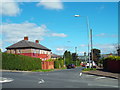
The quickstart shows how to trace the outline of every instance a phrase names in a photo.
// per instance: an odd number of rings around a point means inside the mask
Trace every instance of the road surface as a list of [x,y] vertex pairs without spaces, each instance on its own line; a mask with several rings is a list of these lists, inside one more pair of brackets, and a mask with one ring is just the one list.
[[2,88],[118,88],[118,81],[119,80],[115,79],[104,77],[97,76],[84,74],[81,73],[82,68],[80,67],[73,69],[58,70],[50,72],[5,72],[1,73],[3,74],[1,82],[2,86]]

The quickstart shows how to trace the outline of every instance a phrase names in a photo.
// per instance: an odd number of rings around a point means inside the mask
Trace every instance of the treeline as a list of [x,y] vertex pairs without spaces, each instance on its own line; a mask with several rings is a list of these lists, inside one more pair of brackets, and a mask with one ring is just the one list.
[[41,59],[37,58],[33,58],[28,56],[19,55],[4,53],[2,53],[2,69],[11,70],[21,70],[28,71],[41,69]]
[[71,53],[71,52],[66,50],[64,53],[63,58],[64,56],[65,65],[72,64],[76,64],[74,65],[79,66],[81,62],[81,60],[79,59],[77,54],[75,53]]

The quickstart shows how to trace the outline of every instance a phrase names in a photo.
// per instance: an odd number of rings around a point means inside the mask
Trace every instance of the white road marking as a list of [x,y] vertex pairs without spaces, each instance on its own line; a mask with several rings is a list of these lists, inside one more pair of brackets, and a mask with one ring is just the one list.
[[105,77],[98,77],[95,79],[103,79],[107,77]]
[[82,76],[82,73],[78,74],[81,76]]
[[41,75],[49,75],[47,74],[38,74]]
[[85,75],[89,77],[95,76],[93,75]]
[[0,83],[12,82],[13,80],[14,79],[8,78],[6,78],[0,77]]
[[113,87],[118,88],[118,86],[112,85],[108,85],[96,84],[88,84],[88,86],[102,86],[100,87],[104,86],[109,87]]
[[39,83],[44,83],[45,82],[42,78],[38,83],[41,84]]

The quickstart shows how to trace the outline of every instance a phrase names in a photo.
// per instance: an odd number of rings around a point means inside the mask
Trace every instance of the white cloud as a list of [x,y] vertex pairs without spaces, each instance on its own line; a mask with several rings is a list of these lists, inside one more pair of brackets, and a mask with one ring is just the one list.
[[62,0],[42,0],[36,5],[39,6],[44,6],[44,8],[49,9],[55,9],[56,10],[63,9],[63,5],[61,1]]
[[62,54],[64,53],[66,49],[64,48],[56,48],[56,54],[60,55],[64,55]]
[[101,36],[99,37],[104,36],[107,34],[103,33],[99,33],[101,34],[97,34],[94,36]]
[[113,53],[115,50],[115,46],[112,44],[96,44],[93,46],[101,50],[101,53],[105,53],[103,54],[108,53]]
[[[21,24],[14,23],[10,24],[6,23],[0,26],[2,26],[2,33],[4,37],[4,39],[3,37],[4,41],[12,43],[14,43],[22,39],[23,39],[24,36],[26,36],[30,37],[30,40],[34,40],[38,39],[39,40],[43,40],[44,38],[44,36],[49,36],[54,37],[52,35],[54,34],[50,33],[46,25],[41,25],[39,26],[34,23],[25,22],[23,23],[19,23]],[[59,36],[59,33],[55,33],[58,34]]]
[[85,47],[89,45],[81,44],[80,47]]
[[[101,53],[105,53],[103,54],[107,53],[111,53],[115,52],[115,45],[113,44],[93,44],[93,48],[96,48],[101,50]],[[83,47],[88,48],[88,45],[84,44],[81,44],[80,47]],[[84,52],[78,52],[82,54]]]
[[[20,13],[21,10],[20,9],[18,5],[18,3],[14,2],[0,2],[0,13],[1,15],[10,16],[15,16]],[[10,0],[12,1],[14,0]]]
[[62,48],[56,48],[57,51],[64,51],[66,49]]
[[97,34],[93,36],[100,37],[118,37],[118,35],[114,34],[112,34],[100,33],[101,34]]
[[60,37],[67,37],[67,35],[63,33],[52,33],[51,36]]
[[102,10],[106,7],[103,5],[98,8],[101,10]]

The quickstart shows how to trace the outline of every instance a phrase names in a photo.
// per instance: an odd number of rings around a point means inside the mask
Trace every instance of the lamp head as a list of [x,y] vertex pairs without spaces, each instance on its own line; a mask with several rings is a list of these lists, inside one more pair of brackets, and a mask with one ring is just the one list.
[[80,15],[73,15],[76,17],[80,17]]

